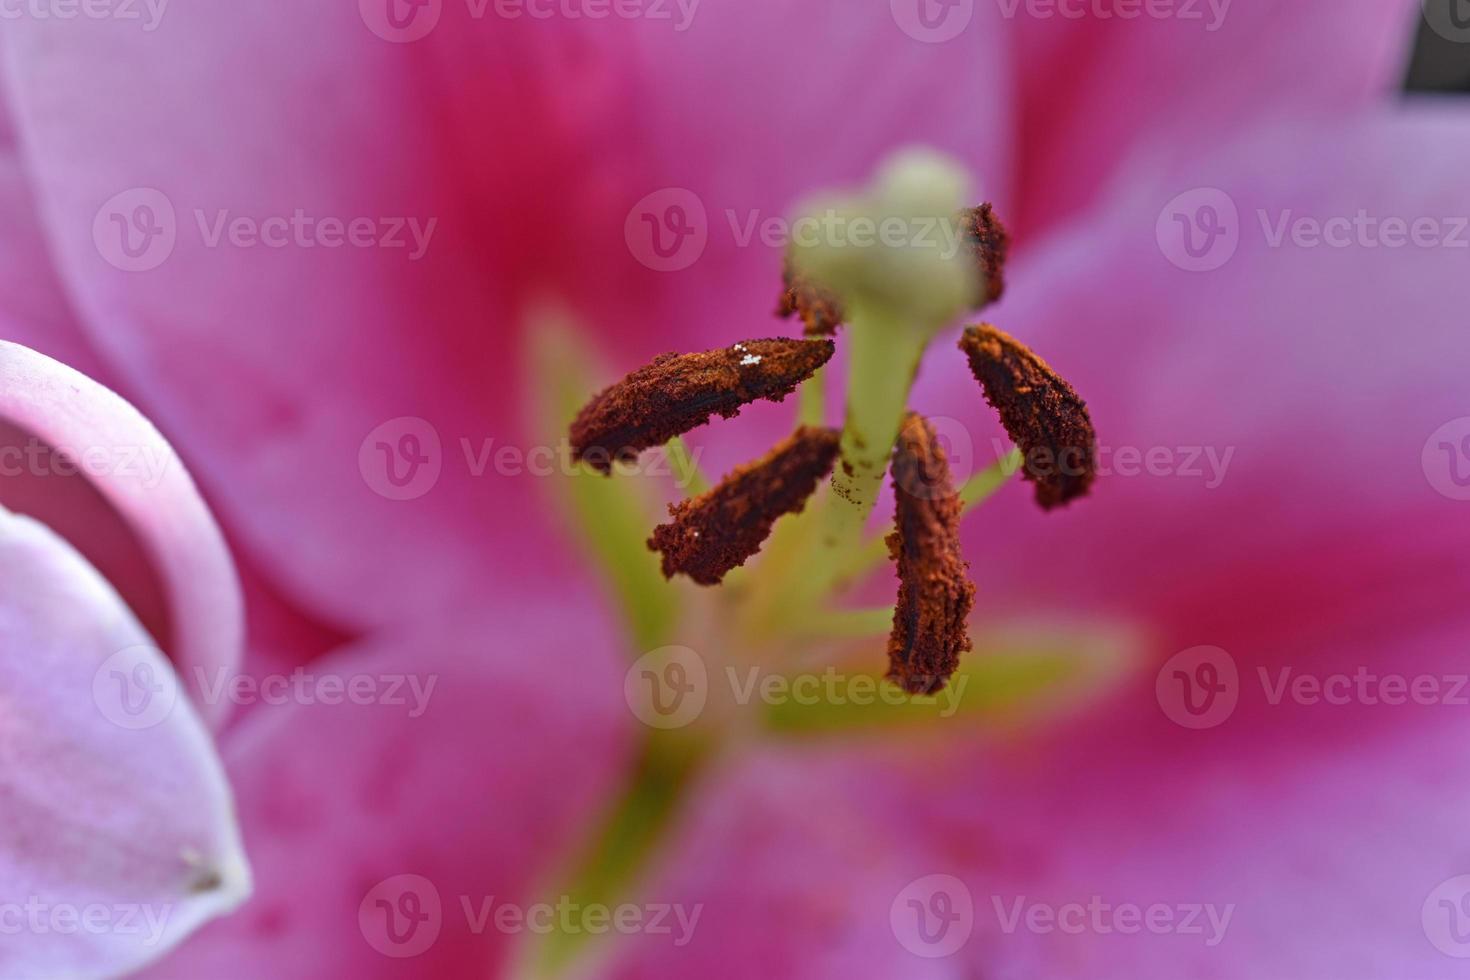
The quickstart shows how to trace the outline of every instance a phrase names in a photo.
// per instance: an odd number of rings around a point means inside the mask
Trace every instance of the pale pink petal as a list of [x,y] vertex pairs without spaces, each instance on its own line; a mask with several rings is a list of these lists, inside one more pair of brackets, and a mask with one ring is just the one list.
[[[1437,700],[1339,704],[1273,697],[1271,685],[1242,661],[1238,706],[1211,728],[1192,730],[1174,724],[1160,707],[1151,673],[1102,713],[1042,738],[987,751],[948,753],[922,772],[896,761],[881,804],[887,821],[931,842],[933,867],[961,879],[974,899],[974,932],[956,962],[985,975],[1177,978],[1291,977],[1295,980],[1376,980],[1384,977],[1451,978],[1463,975],[1464,896],[1470,887],[1470,859],[1459,816],[1470,802],[1470,765],[1455,747],[1463,738],[1464,669],[1446,669],[1450,651],[1462,650],[1467,625],[1462,618],[1443,626],[1412,624],[1385,642],[1404,662],[1372,671],[1374,677],[1432,678]],[[1321,678],[1377,660],[1377,639],[1328,651],[1312,643],[1281,664],[1300,676]],[[1152,927],[1138,925],[1137,910],[1158,905],[1168,917]],[[1067,928],[1046,926],[1046,916],[1071,905]],[[1404,697],[1370,680],[1371,696]]]
[[[168,635],[155,638],[172,657],[191,692],[198,697],[201,677],[231,674],[238,666],[242,630],[239,587],[222,536],[185,467],[153,425],[116,394],[67,366],[19,345],[0,341],[0,419],[34,436],[44,445],[65,453],[127,524],[150,559],[167,599]],[[6,465],[29,469],[34,457],[6,455]],[[205,705],[205,715],[215,722],[224,718],[223,706]],[[54,457],[47,456],[43,466],[55,469]],[[119,566],[136,571],[136,562]]]
[[947,961],[924,962],[905,950],[888,926],[888,905],[922,864],[928,843],[871,817],[868,798],[886,793],[877,771],[870,770],[866,790],[855,796],[852,774],[869,766],[866,752],[790,746],[743,755],[712,772],[693,800],[662,855],[649,884],[623,900],[638,907],[651,924],[656,914],[659,924],[612,944],[599,975],[627,980],[679,976],[723,978],[765,977],[934,978],[963,976]]
[[[1174,978],[1290,977],[1294,980],[1377,980],[1382,977],[1453,978],[1470,946],[1444,924],[1470,886],[1470,860],[1457,815],[1470,803],[1470,767],[1452,747],[1461,736],[1465,672],[1436,671],[1439,703],[1338,705],[1273,699],[1243,662],[1238,707],[1212,728],[1194,731],[1174,724],[1159,706],[1151,669],[1112,699],[1051,730],[985,738],[961,725],[920,739],[817,744],[750,756],[716,774],[677,830],[650,884],[629,900],[700,913],[692,933],[640,934],[616,949],[614,976],[817,977],[840,976]],[[1450,626],[1418,628],[1394,641],[1406,677],[1463,645],[1464,618]],[[1297,673],[1320,674],[1326,665],[1371,662],[1373,647],[1361,643],[1345,649],[1302,648],[1292,664]],[[1141,916],[1155,906],[1168,920],[1151,928]]]
[[[982,616],[1069,612],[1133,621],[1156,632],[1161,655],[1201,642],[1254,651],[1266,662],[1289,655],[1296,637],[1384,630],[1411,609],[1430,617],[1454,609],[1470,580],[1464,500],[1454,499],[1450,458],[1430,442],[1443,427],[1470,416],[1461,369],[1470,354],[1462,313],[1470,292],[1463,268],[1470,245],[1455,215],[1470,215],[1470,198],[1452,163],[1454,146],[1470,150],[1470,116],[1449,105],[1367,118],[1351,124],[1283,127],[1189,160],[1184,154],[1098,212],[1091,225],[1017,267],[1012,295],[986,317],[1030,343],[1088,399],[1108,467],[1091,496],[1054,515],[1040,513],[1019,481],[966,521]],[[928,359],[915,404],[948,421],[974,465],[992,459],[1008,445],[958,352],[943,344]],[[1433,247],[1272,245],[1261,221],[1354,219],[1361,209],[1371,219],[1429,220],[1443,243]],[[1220,188],[1239,211],[1239,247],[1212,271],[1189,272],[1172,264],[1178,238],[1155,237],[1160,218],[1214,201],[1202,188]]]
[[[976,199],[1009,201],[1015,179],[1013,58],[1006,32],[989,4],[976,3],[971,28],[946,43],[927,43],[917,20],[902,11],[903,1],[845,4],[778,0],[699,4],[685,26],[649,18],[637,20],[637,67],[631,88],[636,108],[629,137],[638,140],[642,185],[625,205],[628,244],[611,258],[641,301],[632,314],[644,324],[616,322],[619,363],[662,351],[681,338],[697,337],[709,346],[801,327],[773,320],[787,245],[795,235],[813,235],[817,229],[791,225],[811,195],[868,183],[877,164],[900,147],[918,143],[954,156],[973,176]],[[699,233],[676,239],[669,225],[671,207],[683,207]],[[675,250],[666,265],[659,261],[652,235],[656,223],[662,248]]]
[[[622,246],[622,214],[602,220],[573,180],[573,163],[548,164],[552,146],[571,150],[595,138],[554,106],[583,110],[574,93],[605,92],[597,48],[569,32],[508,35],[497,17],[441,29],[421,47],[396,45],[373,34],[353,3],[325,6],[217,3],[173,6],[153,33],[119,21],[15,21],[5,31],[7,90],[57,262],[94,343],[194,464],[226,519],[271,577],[315,611],[354,629],[466,598],[479,584],[556,562],[524,546],[512,572],[492,541],[520,541],[539,481],[494,464],[494,451],[530,451],[515,417],[518,320],[531,293],[562,292],[600,275],[588,258]],[[306,237],[324,220],[373,222],[372,247],[297,247],[297,231],[281,225],[287,247],[240,244],[227,223],[296,216]],[[132,272],[115,221],[129,222],[146,205],[173,233],[154,240],[157,268]],[[467,155],[471,130],[495,152]]]
[[1186,146],[1199,153],[1264,120],[1334,116],[1396,99],[1422,18],[1417,0],[1185,0],[1139,3],[1068,0],[999,0],[1002,11],[1013,11],[1021,107],[1014,145],[1024,178],[1013,218],[1028,234],[1052,227],[1095,202],[1098,194],[1126,177],[1127,169],[1161,146]]
[[[235,731],[226,753],[257,878],[257,897],[236,916],[206,930],[153,974],[172,977],[352,977],[491,976],[512,952],[515,937],[477,919],[483,901],[524,904],[539,899],[591,831],[625,775],[633,719],[621,695],[624,664],[613,630],[600,616],[569,614],[567,607],[532,597],[508,597],[472,621],[435,623],[370,640],[309,666],[284,703],[263,705]],[[421,911],[432,908],[430,895],[437,895],[440,912],[416,931],[404,918],[391,921],[378,903],[420,902]],[[327,704],[332,681],[375,685],[376,695]]]
[[[99,363],[73,318],[58,275],[51,262],[49,247],[34,199],[34,189],[27,172],[7,105],[0,99],[0,212],[6,219],[0,226],[0,337],[19,342],[72,365],[95,377],[102,377]],[[3,75],[3,55],[0,55],[0,75]]]
[[4,895],[0,973],[17,978],[116,976],[162,955],[205,921],[233,909],[249,891],[249,877],[226,782],[209,735],[181,690],[171,667],[114,592],[78,554],[52,532],[30,519],[0,512],[0,807],[0,873]]

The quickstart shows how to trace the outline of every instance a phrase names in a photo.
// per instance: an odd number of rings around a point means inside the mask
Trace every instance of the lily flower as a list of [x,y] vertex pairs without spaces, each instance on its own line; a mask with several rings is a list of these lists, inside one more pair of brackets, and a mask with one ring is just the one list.
[[[1460,966],[1465,772],[1450,689],[1463,661],[1467,530],[1462,511],[1466,277],[1455,243],[1470,119],[1458,104],[1404,105],[1395,90],[1418,4],[1369,0],[1177,6],[1169,17],[1044,16],[1044,5],[703,3],[687,21],[513,17],[492,4],[175,5],[154,33],[122,21],[25,19],[5,23],[0,322],[16,338],[128,393],[187,459],[235,546],[252,624],[245,675],[372,683],[373,697],[257,705],[220,741],[255,879],[255,897],[147,969],[144,976],[1138,976],[1455,977]],[[649,544],[668,506],[706,498],[694,470],[739,474],[796,430],[788,406],[756,402],[664,449],[690,496],[610,455],[611,478],[573,461],[568,428],[591,395],[666,351],[707,352],[778,332],[771,294],[834,343],[833,360],[797,392],[798,424],[843,431],[830,483],[799,512],[773,507],[770,537],[713,590],[666,578]],[[1011,231],[1004,295],[985,312],[994,330],[948,317],[981,294],[941,288],[895,305],[892,276],[789,264],[785,218],[847,194],[896,150],[918,145],[959,161]],[[956,537],[975,589],[967,652],[941,692],[917,697],[879,679],[900,584],[882,579],[890,512],[878,497],[903,434],[895,517],[928,485],[977,508],[955,531],[949,507],[917,512],[941,543]],[[1061,471],[1074,429],[1004,409],[1044,364],[1063,372],[1051,403],[1083,396],[1098,429],[1091,478]],[[1436,682],[1437,702],[1371,703],[1338,677]],[[872,419],[835,418],[821,376],[835,368],[868,380],[841,392]],[[390,700],[383,679],[437,683],[419,710]],[[950,330],[973,325],[983,376],[951,345]],[[1438,245],[1385,245],[1388,218]],[[1090,482],[1087,501],[1043,515],[1036,493],[1059,501]],[[861,508],[829,507],[835,488],[857,488]],[[935,430],[905,429],[910,406]]]

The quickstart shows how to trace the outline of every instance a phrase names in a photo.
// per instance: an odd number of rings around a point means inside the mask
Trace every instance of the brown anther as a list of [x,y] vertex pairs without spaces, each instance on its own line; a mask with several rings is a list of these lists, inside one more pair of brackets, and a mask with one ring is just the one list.
[[1096,474],[1096,434],[1085,403],[1072,387],[1029,348],[990,324],[967,327],[959,346],[968,356],[973,373],[983,387],[987,402],[997,410],[1008,434],[1024,454],[1024,476],[1036,484],[1036,501],[1047,511],[1088,493]]
[[704,495],[669,506],[673,522],[657,527],[648,543],[651,550],[662,552],[662,568],[666,579],[682,572],[701,585],[717,585],[730,570],[739,566],[758,552],[779,517],[801,511],[821,480],[829,474],[839,451],[840,435],[836,430],[803,426],[760,460],[740,466]]
[[798,271],[789,255],[784,266],[784,290],[777,312],[780,317],[787,318],[798,313],[804,325],[804,331],[807,336],[831,336],[842,323],[845,315],[840,298],[808,276]]
[[664,443],[707,422],[711,416],[734,417],[744,405],[761,398],[779,402],[832,357],[835,345],[829,340],[777,339],[751,340],[713,351],[680,355],[667,353],[598,394],[581,410],[570,429],[570,442],[574,458],[608,475],[614,461],[632,460],[638,452]]
[[898,438],[893,457],[893,482],[896,492],[896,530],[886,538],[890,553],[898,566],[900,588],[888,650],[890,661],[888,678],[912,694],[932,694],[942,689],[958,666],[959,654],[972,648],[966,625],[976,592],[960,554],[959,529],[962,505],[952,483],[946,456],[930,423],[916,413],[910,413]]
[[978,207],[964,210],[960,214],[961,228],[978,261],[985,286],[985,293],[975,305],[980,308],[998,301],[1004,293],[1005,285],[1004,273],[1010,245],[1009,234],[989,203],[985,203]]

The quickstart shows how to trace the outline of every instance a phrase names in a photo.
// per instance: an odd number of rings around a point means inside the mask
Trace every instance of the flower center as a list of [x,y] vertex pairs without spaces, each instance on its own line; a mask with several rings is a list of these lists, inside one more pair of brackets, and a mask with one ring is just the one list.
[[[1006,333],[983,323],[966,329],[959,346],[1018,449],[958,487],[934,427],[910,404],[911,389],[921,357],[965,311],[990,305],[1004,293],[1005,229],[989,205],[969,206],[968,179],[953,161],[920,149],[897,153],[866,189],[814,196],[803,208],[800,225],[817,233],[797,237],[788,255],[779,313],[800,318],[806,337],[731,340],[729,347],[661,356],[589,399],[565,380],[577,374],[575,352],[585,348],[557,323],[538,323],[550,412],[569,424],[573,454],[589,471],[570,480],[564,496],[611,582],[622,598],[640,659],[630,672],[627,692],[648,691],[648,729],[637,774],[622,804],[563,891],[583,895],[633,887],[661,829],[677,818],[680,802],[712,759],[751,738],[777,738],[794,730],[846,730],[883,724],[908,711],[948,719],[959,713],[958,694],[978,685],[977,709],[1031,688],[1017,677],[1047,662],[1007,660],[982,643],[979,658],[969,651],[973,589],[961,554],[960,522],[1019,470],[1046,510],[1084,495],[1092,485],[1094,434],[1084,401],[1039,357]],[[771,451],[713,482],[698,474],[681,436],[758,400],[780,401],[801,390],[797,424]],[[669,521],[642,524],[647,480],[620,480],[619,465],[662,447],[681,473],[693,474],[692,493],[668,507]],[[828,428],[822,414],[825,367],[839,345],[847,347],[846,405],[841,428]],[[896,601],[878,609],[851,608],[849,594],[888,558],[900,577]],[[814,698],[772,701],[760,671],[775,671],[791,693],[793,675],[827,679]],[[890,476],[896,511],[886,532],[869,528],[884,476]],[[568,936],[550,944],[542,958],[553,971],[576,949]],[[872,643],[888,633],[885,683]],[[948,695],[956,710],[946,715],[932,709]],[[871,693],[866,703],[852,693],[860,680]],[[1063,477],[1044,462],[1069,461]]]

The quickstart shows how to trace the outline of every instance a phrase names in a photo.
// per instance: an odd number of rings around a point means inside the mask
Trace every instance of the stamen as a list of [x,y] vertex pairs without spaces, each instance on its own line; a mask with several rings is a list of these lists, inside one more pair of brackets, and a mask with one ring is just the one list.
[[886,541],[899,570],[900,588],[889,645],[890,669],[887,677],[912,694],[932,694],[942,689],[958,665],[959,654],[972,648],[966,625],[976,591],[966,574],[967,566],[960,556],[959,528],[962,504],[953,486],[946,456],[930,423],[916,413],[909,414],[895,446],[892,474],[897,497],[895,530]]
[[[980,288],[972,303],[974,309],[981,309],[999,300],[1005,289],[1005,267],[1010,245],[1009,234],[989,202],[976,207],[963,209],[956,216],[957,229],[973,254]],[[784,290],[777,311],[779,317],[788,318],[794,314],[800,315],[807,336],[833,336],[847,315],[839,295],[800,269],[796,253],[787,256],[783,271]]]
[[784,269],[784,290],[777,313],[781,318],[788,318],[793,314],[799,314],[807,336],[832,336],[845,319],[845,314],[839,297],[832,291],[823,287],[811,277],[800,272],[795,261],[788,255]]
[[571,426],[570,441],[574,458],[607,475],[614,461],[631,461],[640,451],[662,444],[707,422],[714,415],[733,418],[744,405],[761,398],[779,402],[832,357],[835,347],[830,340],[775,339],[749,340],[729,348],[690,354],[665,354],[597,395],[584,407]]
[[1004,271],[1010,245],[1009,234],[990,203],[985,203],[980,206],[962,211],[960,217],[961,227],[978,260],[984,284],[984,294],[975,305],[978,309],[999,300],[1004,293],[1005,285]]
[[682,572],[701,585],[717,585],[728,572],[757,553],[780,516],[801,511],[818,484],[830,473],[838,453],[840,434],[830,428],[801,427],[762,459],[739,467],[705,495],[669,506],[673,522],[659,526],[648,543],[651,550],[662,552],[662,569],[666,579]]
[[978,270],[964,245],[954,217],[972,200],[968,176],[960,163],[931,151],[908,148],[884,160],[869,187],[819,195],[798,205],[798,222],[816,232],[793,237],[790,259],[799,273],[839,297],[846,322],[857,325],[865,319],[909,329],[926,341],[969,307],[981,290]]
[[1024,477],[1036,484],[1036,501],[1047,511],[1086,494],[1094,482],[1096,467],[1096,434],[1085,403],[1074,389],[1029,348],[990,324],[967,327],[959,346],[968,355],[973,373],[983,387],[987,402],[997,410],[1007,432],[1024,454]]

